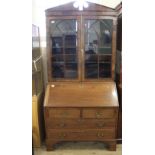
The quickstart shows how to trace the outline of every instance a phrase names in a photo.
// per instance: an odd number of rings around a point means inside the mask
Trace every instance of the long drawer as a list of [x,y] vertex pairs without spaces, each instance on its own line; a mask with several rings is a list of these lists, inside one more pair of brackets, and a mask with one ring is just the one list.
[[62,140],[91,140],[110,139],[115,138],[115,129],[109,128],[111,129],[100,129],[92,130],[94,129],[74,130],[65,129],[67,130],[48,129],[47,132],[47,138]]
[[81,128],[88,129],[92,128],[96,129],[101,128],[111,127],[115,127],[115,119],[46,119],[46,126],[47,128],[60,129],[76,129]]
[[92,108],[84,108],[82,111],[82,118],[95,118],[99,119],[104,118],[114,118],[116,115],[116,109],[114,108],[94,108],[96,109]]

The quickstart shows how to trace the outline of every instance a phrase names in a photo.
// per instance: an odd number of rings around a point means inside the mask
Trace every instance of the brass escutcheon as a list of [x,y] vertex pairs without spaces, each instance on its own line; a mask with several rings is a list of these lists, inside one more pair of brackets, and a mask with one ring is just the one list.
[[64,123],[60,123],[59,126],[61,127],[65,127],[67,125]]
[[62,138],[66,137],[67,136],[66,133],[61,133],[60,136]]
[[97,136],[100,137],[104,137],[104,133],[97,133]]
[[100,112],[96,112],[96,116],[97,118],[101,117],[101,113]]
[[104,127],[104,123],[97,123],[97,125],[96,123],[97,127]]

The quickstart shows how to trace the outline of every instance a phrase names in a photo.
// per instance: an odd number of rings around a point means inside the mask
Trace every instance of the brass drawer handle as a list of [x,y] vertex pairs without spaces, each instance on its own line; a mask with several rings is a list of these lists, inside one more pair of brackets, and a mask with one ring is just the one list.
[[97,125],[96,123],[97,127],[104,127],[105,124],[103,123],[97,123]]
[[96,112],[96,117],[99,118],[101,117],[101,113],[100,112]]
[[60,123],[59,126],[61,127],[65,127],[67,125],[64,123]]
[[67,136],[67,134],[66,133],[62,133],[58,136],[61,138],[63,138]]
[[97,133],[97,137],[104,137],[104,133]]

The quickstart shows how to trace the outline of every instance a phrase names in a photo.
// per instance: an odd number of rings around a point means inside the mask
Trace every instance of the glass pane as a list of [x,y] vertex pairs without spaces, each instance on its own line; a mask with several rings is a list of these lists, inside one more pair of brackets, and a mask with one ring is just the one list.
[[65,77],[68,78],[76,78],[77,76],[77,63],[67,63],[65,67],[66,67],[65,70]]
[[111,64],[105,63],[100,63],[99,66],[99,77],[102,78],[110,78],[111,76]]
[[106,63],[104,62],[111,63],[111,55],[99,55],[99,62]]
[[111,47],[102,47],[100,48],[99,46],[98,51],[98,53],[101,54],[110,54],[112,50]]
[[66,62],[70,62],[75,63],[76,62],[77,64],[77,56],[75,55],[67,55],[69,54],[65,55],[65,58]]
[[85,20],[85,52],[87,53],[89,52],[99,54],[97,53],[106,54],[110,54],[112,51],[112,20],[108,19],[98,19],[94,20]]
[[62,36],[62,34],[66,34],[69,35],[69,34],[71,35],[76,34],[77,30],[77,24],[76,19],[62,19],[58,20],[51,20],[51,28],[50,26],[51,31],[50,31],[53,37],[54,36]]
[[57,78],[77,78],[78,76],[77,72],[78,74],[77,53],[77,21],[74,19],[64,19],[60,20],[52,20],[50,29],[51,35],[52,55],[52,77]]
[[108,19],[87,19],[89,20],[85,20],[85,44],[84,42],[85,48],[85,78],[102,78],[111,77],[111,64],[112,44],[112,20]]
[[65,54],[76,54],[76,48],[65,48]]
[[52,41],[52,54],[62,54],[63,53],[63,49],[62,46],[63,46],[62,43],[63,45],[62,37],[51,37]]
[[53,63],[52,66],[52,76],[55,78],[64,78],[64,63]]
[[53,55],[52,58],[52,62],[64,62],[64,58],[63,55],[59,54],[55,55]]
[[66,35],[65,38],[65,45],[66,49],[68,47],[74,47],[75,49],[76,45],[76,35]]
[[98,78],[98,64],[96,63],[85,63],[85,77],[88,78]]
[[90,62],[97,63],[98,61],[98,56],[93,54],[86,54],[85,57],[85,62],[89,62],[90,64]]
[[76,54],[76,35],[66,35],[65,38],[65,46],[64,44],[65,48],[65,54]]

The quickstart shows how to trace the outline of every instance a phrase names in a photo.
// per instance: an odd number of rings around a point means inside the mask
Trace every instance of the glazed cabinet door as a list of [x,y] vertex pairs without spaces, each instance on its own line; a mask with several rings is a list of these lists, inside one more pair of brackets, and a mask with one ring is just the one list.
[[115,61],[116,45],[116,17],[98,16],[88,16],[80,15],[82,16],[77,16],[47,17],[47,39],[48,61],[48,75],[49,81],[84,81],[109,80],[114,80]]
[[83,36],[84,34],[83,52],[84,50],[83,56],[84,60],[83,67],[83,80],[96,80],[111,79],[113,78],[113,74],[114,66],[113,67],[114,62],[115,44],[114,38],[115,36],[114,29],[113,29],[115,24],[113,18],[104,17],[98,16],[94,16],[96,17],[83,17],[83,25],[84,29]]
[[79,80],[80,75],[79,60],[79,20],[78,18],[74,16],[75,17],[62,17],[48,18],[47,20],[48,24],[47,29],[48,55],[48,63],[49,61],[48,68],[48,76],[50,81],[56,81]]

